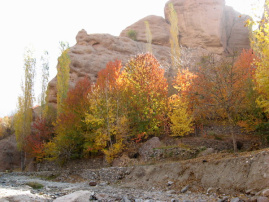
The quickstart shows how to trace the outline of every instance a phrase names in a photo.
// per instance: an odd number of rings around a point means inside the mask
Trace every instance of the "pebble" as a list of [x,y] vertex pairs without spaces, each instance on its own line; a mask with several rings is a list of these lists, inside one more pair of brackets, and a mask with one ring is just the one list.
[[181,193],[184,193],[188,191],[186,190],[188,190],[190,186],[188,185],[185,186],[185,187],[181,189]]
[[91,186],[96,186],[97,184],[98,183],[94,181],[90,181],[89,184]]
[[235,198],[234,198],[230,201],[233,202],[239,202],[240,200],[241,199],[237,197]]
[[269,198],[267,197],[262,196],[257,198],[257,202],[269,202]]

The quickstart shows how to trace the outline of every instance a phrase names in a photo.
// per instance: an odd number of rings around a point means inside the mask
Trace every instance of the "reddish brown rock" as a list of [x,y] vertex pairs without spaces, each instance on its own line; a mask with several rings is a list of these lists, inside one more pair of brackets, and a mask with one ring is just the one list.
[[178,16],[179,38],[179,43],[184,46],[191,47],[201,47],[213,53],[220,54],[224,52],[231,52],[232,51],[250,47],[248,28],[244,26],[244,21],[250,16],[243,15],[239,18],[240,14],[230,7],[225,6],[225,0],[170,0],[166,3],[165,10],[165,18],[169,23],[169,9],[168,5],[171,3],[173,4]]
[[169,23],[169,4],[172,3],[173,4],[178,16],[179,38],[180,43],[184,46],[191,47],[203,47],[211,52],[218,53],[222,53],[224,50],[223,44],[223,40],[225,40],[224,35],[225,6],[225,2],[222,0],[171,0],[166,3],[165,8],[165,18]]
[[125,29],[121,32],[120,36],[123,37],[128,37],[128,32],[131,30],[135,31],[137,35],[136,37],[137,41],[147,43],[145,21],[148,21],[150,29],[152,36],[152,44],[167,46],[170,46],[169,40],[170,36],[169,25],[165,20],[163,17],[158,16],[150,15],[136,22]]

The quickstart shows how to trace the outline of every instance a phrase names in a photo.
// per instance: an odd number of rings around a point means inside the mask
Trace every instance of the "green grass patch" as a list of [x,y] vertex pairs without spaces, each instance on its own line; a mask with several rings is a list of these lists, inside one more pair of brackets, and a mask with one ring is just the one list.
[[34,189],[41,189],[45,186],[41,184],[36,182],[29,182],[25,184],[33,188]]

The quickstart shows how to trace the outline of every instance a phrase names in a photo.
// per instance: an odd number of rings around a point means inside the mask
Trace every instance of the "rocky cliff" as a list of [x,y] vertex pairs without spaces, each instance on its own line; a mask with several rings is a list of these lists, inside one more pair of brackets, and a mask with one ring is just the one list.
[[168,6],[171,2],[173,4],[178,16],[179,38],[179,43],[188,47],[203,47],[211,52],[220,54],[224,52],[236,50],[250,47],[249,39],[248,28],[244,26],[244,21],[250,17],[243,15],[240,18],[240,13],[236,12],[233,8],[225,6],[225,0],[169,0],[165,6],[165,18],[169,23],[169,10]]
[[[152,36],[152,49],[155,56],[161,63],[163,67],[169,66],[170,62],[169,33],[169,12],[168,5],[172,2],[178,15],[179,39],[179,43],[183,46],[181,56],[185,57],[183,66],[194,66],[198,62],[200,57],[209,53],[222,54],[227,53],[231,53],[235,50],[240,50],[243,48],[249,48],[248,29],[243,25],[248,16],[241,15],[230,7],[225,6],[225,0],[169,0],[166,4],[164,9],[165,15],[165,19],[159,16],[148,16],[131,25],[122,31],[119,37],[112,36],[108,34],[87,34],[86,30],[81,30],[76,37],[77,42],[75,46],[71,47],[69,54],[71,59],[70,72],[70,87],[74,86],[78,79],[87,75],[94,83],[97,77],[97,73],[106,66],[107,62],[112,61],[116,59],[121,60],[124,65],[132,56],[142,52],[146,52],[146,36],[145,21],[148,21]],[[57,80],[55,77],[49,84],[49,103],[56,106],[57,100],[57,91],[56,86]],[[131,29],[137,33],[136,42],[128,37],[128,33]]]

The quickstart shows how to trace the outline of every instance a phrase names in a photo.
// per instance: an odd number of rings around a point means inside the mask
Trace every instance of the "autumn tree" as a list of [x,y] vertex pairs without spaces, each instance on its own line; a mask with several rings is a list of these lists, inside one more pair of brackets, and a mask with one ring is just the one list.
[[[194,107],[194,114],[196,119],[202,118],[205,119],[217,119],[228,120],[230,125],[235,126],[238,120],[247,113],[247,108],[249,104],[249,100],[247,94],[249,92],[250,86],[249,82],[251,82],[254,68],[251,64],[254,58],[251,50],[246,53],[245,50],[242,54],[248,54],[249,61],[241,61],[235,62],[235,57],[225,59],[221,59],[218,61],[212,56],[205,58],[197,74],[197,77],[193,80],[191,99],[195,102]],[[232,128],[231,132],[235,152],[237,150],[236,139],[233,129]]]
[[22,86],[22,95],[18,97],[18,110],[15,116],[14,121],[15,132],[19,150],[21,151],[21,169],[24,170],[25,168],[25,160],[26,156],[25,154],[26,138],[30,135],[31,131],[32,114],[32,110],[34,99],[34,84],[35,70],[36,60],[33,56],[33,52],[32,51],[28,49],[25,54],[24,57],[24,78],[21,88]]
[[177,91],[177,94],[170,96],[169,100],[169,104],[170,108],[169,117],[171,122],[171,126],[172,136],[183,136],[188,134],[192,132],[193,130],[193,120],[191,107],[190,102],[192,102],[188,99],[188,95],[192,86],[193,81],[196,77],[195,73],[191,73],[188,69],[183,69],[179,71],[178,71],[177,75],[174,81],[174,87]]
[[258,21],[259,27],[259,28],[253,32],[252,37],[252,46],[256,54],[258,55],[259,59],[255,63],[257,67],[256,71],[255,72],[255,77],[257,85],[257,90],[259,91],[260,95],[257,101],[260,107],[264,109],[264,112],[267,113],[268,118],[269,116],[269,65],[269,47],[268,49],[269,43],[269,25],[268,12],[269,1],[267,0],[265,2],[265,10],[263,19],[259,22]]
[[14,131],[13,132],[12,122],[12,118],[8,116],[4,116],[6,117],[0,118],[0,138],[3,137],[4,137],[13,133]]
[[132,59],[127,63],[123,72],[121,76],[123,81],[125,100],[127,107],[128,119],[131,130],[131,135],[136,136],[140,134],[144,134],[148,137],[150,135],[156,135],[160,134],[162,126],[166,111],[167,103],[167,81],[164,75],[164,71],[161,67],[157,59],[151,54],[147,53],[148,54],[141,54]]
[[88,133],[85,146],[87,151],[103,151],[109,164],[123,149],[125,147],[123,142],[126,136],[126,119],[124,115],[124,106],[122,98],[121,85],[119,80],[121,67],[122,69],[121,61],[115,60],[116,61],[107,63],[106,68],[102,70],[98,74],[98,78],[95,86],[93,90],[89,96],[89,105],[90,109],[86,116],[86,122],[88,125],[89,132]]
[[84,79],[80,79],[76,84],[74,88],[70,89],[67,94],[67,97],[63,100],[61,112],[58,116],[55,125],[55,136],[52,141],[51,141],[45,145],[45,150],[47,155],[51,157],[51,159],[55,159],[62,163],[64,163],[68,160],[82,157],[83,151],[84,137],[87,130],[87,127],[85,123],[85,114],[88,110],[88,94],[91,88],[91,82],[86,76]]
[[37,117],[35,121],[33,122],[32,127],[32,133],[26,137],[26,145],[25,150],[29,156],[34,157],[37,162],[42,160],[46,157],[45,148],[46,143],[50,141],[53,137],[54,133],[54,126],[44,118],[42,117]]
[[63,100],[67,97],[67,93],[69,88],[69,78],[70,64],[71,62],[70,57],[68,54],[69,50],[69,46],[68,43],[60,42],[61,51],[61,55],[58,59],[57,74],[57,115],[61,114],[62,110],[62,106]]

